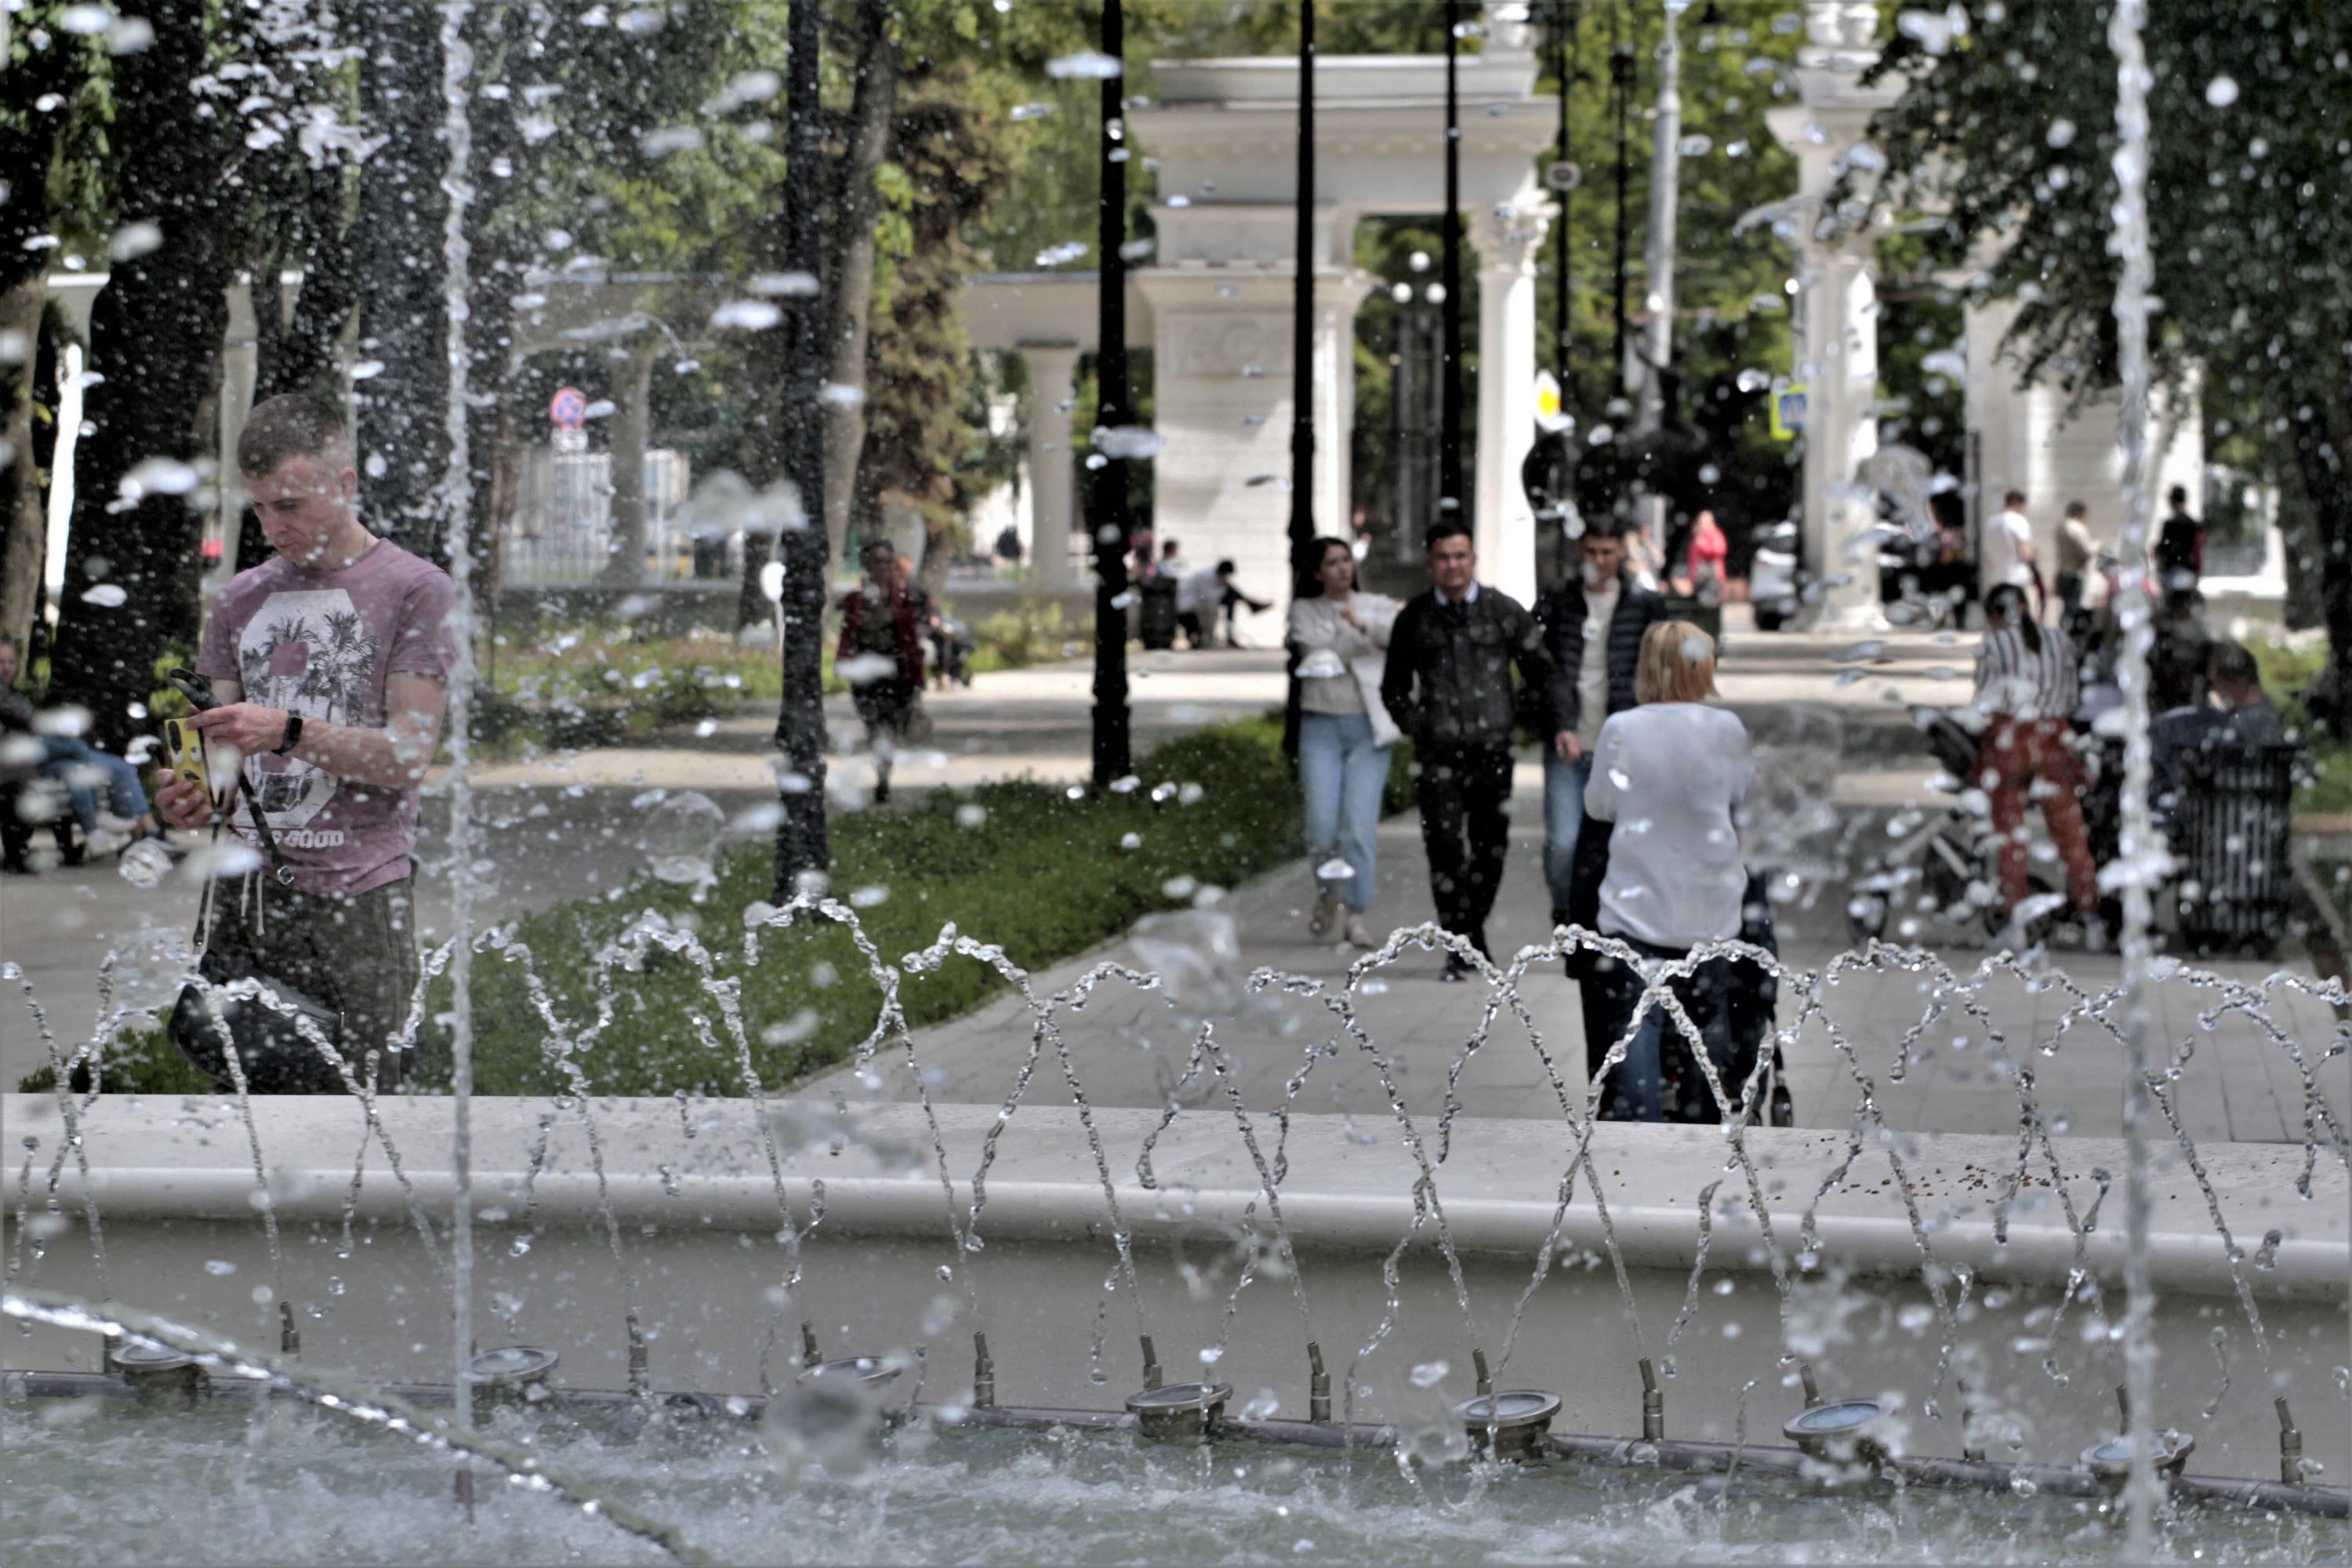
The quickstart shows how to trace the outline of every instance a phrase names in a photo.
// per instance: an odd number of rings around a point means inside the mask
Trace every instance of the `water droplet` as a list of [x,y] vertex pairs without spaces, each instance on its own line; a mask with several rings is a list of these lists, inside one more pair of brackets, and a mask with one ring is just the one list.
[[1412,1368],[1410,1374],[1411,1380],[1414,1386],[1422,1388],[1433,1387],[1442,1381],[1450,1371],[1450,1364],[1443,1360],[1418,1364]]
[[208,1259],[204,1266],[207,1274],[215,1277],[226,1277],[236,1273],[236,1265],[232,1262],[222,1259]]
[[2210,79],[2205,89],[2204,97],[2209,105],[2217,108],[2225,108],[2234,103],[2239,97],[2240,89],[2234,79],[2226,74],[2219,74]]

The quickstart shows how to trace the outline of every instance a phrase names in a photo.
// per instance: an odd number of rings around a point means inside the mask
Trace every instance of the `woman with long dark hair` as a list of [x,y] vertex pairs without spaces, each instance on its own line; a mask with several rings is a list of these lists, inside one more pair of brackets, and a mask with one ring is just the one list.
[[2070,721],[2078,701],[2080,676],[2076,651],[2063,627],[2038,625],[2022,587],[2001,583],[1989,593],[1983,605],[1988,628],[1976,658],[1976,707],[1986,721],[1974,782],[1988,793],[1998,853],[2000,893],[2009,918],[1993,940],[1994,950],[2021,954],[2032,945],[2021,910],[2029,893],[2024,823],[2028,800],[2038,795],[2052,838],[2064,862],[2072,901],[2082,921],[2086,948],[2100,950],[2107,940],[2099,916],[2095,866],[2088,846],[2081,799],[2087,784],[2081,760],[2069,743]]
[[1389,637],[1401,605],[1392,598],[1355,589],[1354,553],[1346,541],[1326,536],[1313,542],[1317,569],[1312,592],[1294,599],[1288,613],[1287,637],[1298,658],[1301,716],[1298,764],[1304,795],[1308,854],[1318,889],[1308,930],[1318,941],[1328,936],[1345,909],[1345,941],[1363,948],[1374,944],[1363,918],[1374,894],[1376,842],[1381,797],[1396,729],[1379,697]]

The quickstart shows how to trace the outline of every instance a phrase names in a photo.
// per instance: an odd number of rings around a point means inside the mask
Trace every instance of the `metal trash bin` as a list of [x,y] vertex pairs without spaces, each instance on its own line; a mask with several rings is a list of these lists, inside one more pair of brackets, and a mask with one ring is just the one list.
[[2225,743],[2192,748],[2181,757],[2175,840],[2179,858],[2173,888],[2182,937],[2198,951],[2273,948],[2289,915],[2293,878],[2289,851],[2294,772],[2300,751],[2293,745]]
[[1161,575],[1145,581],[1139,584],[1139,636],[1143,647],[1148,650],[1166,650],[1173,647],[1178,631],[1178,584],[1172,576]]

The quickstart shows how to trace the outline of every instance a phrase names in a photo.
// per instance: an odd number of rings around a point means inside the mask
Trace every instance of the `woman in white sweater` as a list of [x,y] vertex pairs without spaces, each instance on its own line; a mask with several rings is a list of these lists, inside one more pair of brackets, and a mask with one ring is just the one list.
[[1318,940],[1328,937],[1346,910],[1345,940],[1359,946],[1374,945],[1363,918],[1374,893],[1376,841],[1381,796],[1396,731],[1378,696],[1389,636],[1400,607],[1396,600],[1354,588],[1354,556],[1347,542],[1328,537],[1315,541],[1318,593],[1295,599],[1288,612],[1287,638],[1298,658],[1301,718],[1298,763],[1304,796],[1308,856],[1318,887],[1308,932]]
[[[1589,817],[1614,823],[1600,899],[1599,931],[1624,941],[1644,958],[1678,959],[1703,942],[1738,936],[1748,881],[1735,818],[1754,773],[1748,737],[1737,715],[1705,703],[1714,693],[1714,645],[1701,627],[1670,620],[1649,627],[1642,645],[1635,684],[1640,706],[1611,716],[1601,729],[1585,803]],[[1662,1048],[1670,1020],[1662,1006],[1651,1006],[1606,1085],[1601,1114],[1615,1120],[1662,1121]],[[1673,987],[1720,1073],[1730,1055],[1727,961],[1714,959]],[[1587,1042],[1594,1063],[1628,1030],[1643,989],[1641,974],[1611,963],[1601,977],[1613,1004],[1598,1011],[1612,1021],[1609,1039]]]

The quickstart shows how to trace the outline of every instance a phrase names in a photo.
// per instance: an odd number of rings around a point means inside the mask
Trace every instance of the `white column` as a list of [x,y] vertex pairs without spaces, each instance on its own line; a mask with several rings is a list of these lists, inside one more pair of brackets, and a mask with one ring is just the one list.
[[1060,593],[1074,589],[1069,542],[1074,523],[1075,479],[1069,405],[1075,395],[1075,375],[1080,351],[1073,344],[1024,344],[1018,347],[1028,371],[1031,404],[1028,429],[1027,459],[1034,520],[1031,555],[1034,585],[1043,593]]
[[1532,605],[1536,594],[1535,520],[1521,482],[1521,469],[1536,436],[1534,382],[1537,365],[1536,262],[1549,224],[1543,215],[1519,212],[1505,216],[1489,210],[1473,216],[1469,236],[1478,254],[1480,295],[1477,432],[1474,531],[1482,579],[1524,605]]
[[[1899,80],[1863,89],[1859,78],[1878,58],[1876,6],[1868,0],[1822,0],[1806,12],[1809,44],[1799,51],[1796,76],[1801,102],[1767,111],[1773,135],[1800,161],[1800,189],[1786,209],[1796,232],[1799,330],[1792,379],[1807,388],[1801,505],[1805,560],[1823,582],[1818,603],[1821,625],[1871,629],[1885,626],[1879,605],[1872,498],[1857,485],[1856,465],[1875,452],[1876,310],[1871,251],[1874,229],[1853,233],[1853,223],[1868,216],[1859,200],[1834,215],[1827,210],[1827,195],[1849,171],[1849,153],[1865,137],[1872,116],[1900,95]],[[1875,178],[1856,164],[1864,199]]]

